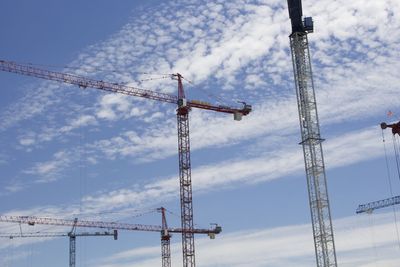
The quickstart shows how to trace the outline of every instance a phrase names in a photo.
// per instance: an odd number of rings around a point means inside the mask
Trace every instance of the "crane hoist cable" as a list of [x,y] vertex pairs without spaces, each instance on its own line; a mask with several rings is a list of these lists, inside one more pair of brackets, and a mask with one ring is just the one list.
[[[392,198],[394,197],[390,171],[388,158],[387,153],[385,138],[384,132],[382,128],[382,140],[384,149],[386,166],[387,172],[387,177],[390,191],[390,195]],[[400,249],[400,236],[398,228],[398,222],[396,208],[393,204],[392,207],[392,209],[393,213],[395,226],[397,241],[397,243]],[[395,136],[394,134],[393,137]]]
[[393,145],[395,156],[396,165],[398,177],[400,182],[400,173],[399,156],[399,145],[396,137],[393,133],[392,140],[393,138]]

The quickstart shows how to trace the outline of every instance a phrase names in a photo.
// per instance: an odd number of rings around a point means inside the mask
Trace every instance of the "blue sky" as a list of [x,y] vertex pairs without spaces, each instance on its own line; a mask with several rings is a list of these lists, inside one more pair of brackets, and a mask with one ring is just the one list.
[[[184,84],[188,97],[224,105],[237,105],[238,100],[253,104],[254,112],[238,123],[229,115],[197,110],[191,112],[192,173],[194,196],[194,221],[199,228],[216,222],[223,226],[223,233],[214,240],[196,237],[196,261],[199,266],[312,266],[315,262],[302,151],[298,143],[300,139],[289,43],[290,25],[286,1],[144,1],[1,1],[1,59],[40,64],[45,68],[175,94],[177,86],[176,81],[163,78],[164,74],[180,73],[189,81]],[[0,79],[3,85],[0,114],[0,166],[2,175],[0,182],[0,213],[6,214],[111,220],[135,223],[161,224],[159,213],[149,212],[162,205],[169,210],[168,223],[179,227],[179,207],[177,141],[175,106],[126,96],[108,94],[92,89],[82,90],[76,87],[0,72]],[[324,149],[339,266],[397,266],[400,260],[393,210],[386,209],[369,216],[354,216],[358,204],[391,196],[379,122],[400,120],[398,85],[399,81],[400,3],[394,0],[370,1],[310,1],[303,1],[304,15],[314,17],[315,32],[309,36],[315,83]],[[160,266],[159,234],[121,232],[118,242],[106,237],[78,239],[77,266],[123,267],[128,266]],[[68,239],[1,239],[0,244],[0,266],[55,266],[68,265]],[[394,194],[400,194],[400,184],[395,175],[390,133],[386,132]],[[180,235],[173,235],[173,266],[181,265]],[[70,230],[55,227],[21,226],[24,232]],[[19,225],[1,224],[0,233],[19,231]],[[395,113],[390,119],[386,115],[389,109]]]

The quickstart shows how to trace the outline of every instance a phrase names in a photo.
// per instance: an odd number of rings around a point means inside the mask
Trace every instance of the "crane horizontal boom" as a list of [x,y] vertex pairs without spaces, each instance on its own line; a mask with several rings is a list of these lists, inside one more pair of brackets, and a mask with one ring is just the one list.
[[[32,226],[36,224],[49,225],[80,227],[100,228],[122,230],[134,231],[138,231],[161,232],[166,230],[162,226],[154,225],[133,224],[125,223],[112,222],[94,221],[80,220],[76,219],[72,220],[68,219],[58,219],[41,217],[31,216],[6,216],[0,215],[0,222],[5,222],[18,223],[32,225]],[[217,226],[213,229],[193,229],[191,233],[200,234],[218,234],[222,231],[220,226]],[[185,231],[181,228],[167,228],[166,231],[173,233],[181,233]]]
[[360,204],[357,209],[356,212],[358,214],[365,212],[370,213],[374,210],[377,209],[383,208],[395,205],[400,204],[400,196],[396,196],[394,197],[393,197],[385,199],[372,202],[364,204]]
[[[139,97],[170,103],[178,104],[178,97],[174,95],[139,88],[116,83],[109,82],[101,80],[97,80],[77,75],[51,71],[27,65],[21,64],[11,61],[0,60],[0,71],[10,72],[27,76],[31,76],[43,79],[50,80],[75,85],[81,88],[90,88],[99,89],[104,91]],[[209,103],[193,100],[188,100],[187,103],[188,107],[210,110],[226,113],[246,115],[250,113],[251,109],[250,105],[244,103],[244,107],[240,109],[226,106],[209,104]]]
[[17,233],[0,233],[0,238],[11,238],[9,239],[18,238],[27,238],[36,237],[40,238],[43,237],[57,237],[78,236],[115,236],[115,232],[114,231],[112,232],[106,231],[104,232],[84,232],[74,233],[54,232],[37,232]]

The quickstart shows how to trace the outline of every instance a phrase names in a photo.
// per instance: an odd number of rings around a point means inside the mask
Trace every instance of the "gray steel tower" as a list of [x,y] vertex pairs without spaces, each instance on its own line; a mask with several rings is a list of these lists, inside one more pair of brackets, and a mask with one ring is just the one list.
[[302,19],[302,9],[301,0],[288,0],[289,14],[292,26],[292,32],[290,36],[290,41],[295,83],[297,97],[299,116],[301,135],[301,144],[303,149],[311,215],[316,257],[317,267],[336,267],[337,264],[332,224],[323,155],[322,144],[323,139],[321,138],[312,73],[307,34],[313,32],[313,22],[311,17]]

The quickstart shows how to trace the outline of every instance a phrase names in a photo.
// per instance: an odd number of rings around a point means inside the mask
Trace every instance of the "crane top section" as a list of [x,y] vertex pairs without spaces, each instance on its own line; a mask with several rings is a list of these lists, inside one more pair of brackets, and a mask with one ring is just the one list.
[[[167,230],[172,233],[182,233],[188,231],[181,228],[171,228],[163,229],[163,226],[153,225],[134,224],[124,223],[110,222],[96,221],[80,220],[76,219],[72,220],[68,219],[59,219],[42,217],[30,216],[10,216],[0,215],[0,222],[9,222],[14,223],[27,224],[33,226],[36,224],[49,225],[64,226],[81,227],[98,228],[120,230],[137,231],[160,232]],[[193,229],[191,233],[202,234],[206,234],[210,235],[215,234],[219,234],[222,230],[221,226],[216,225],[213,229]]]
[[305,17],[303,21],[302,18],[302,4],[301,0],[287,0],[288,4],[289,16],[291,20],[292,29],[292,33],[309,33],[313,32],[313,21],[311,17]]
[[400,120],[399,122],[391,124],[386,124],[388,123],[382,122],[380,125],[382,130],[388,128],[392,128],[392,134],[394,135],[398,134],[400,137]]
[[244,103],[242,108],[238,108],[220,105],[211,104],[206,102],[194,100],[186,100],[183,92],[183,88],[181,80],[182,76],[178,73],[171,76],[179,79],[179,85],[178,96],[134,87],[118,83],[114,83],[101,80],[97,80],[72,74],[51,71],[31,66],[31,65],[20,64],[12,61],[0,60],[0,71],[9,72],[29,76],[75,85],[81,88],[92,88],[110,92],[132,96],[145,98],[163,102],[177,104],[180,109],[183,103],[188,109],[195,108],[209,110],[226,113],[234,114],[235,120],[240,120],[242,116],[244,116],[250,113],[252,109],[251,105]]

